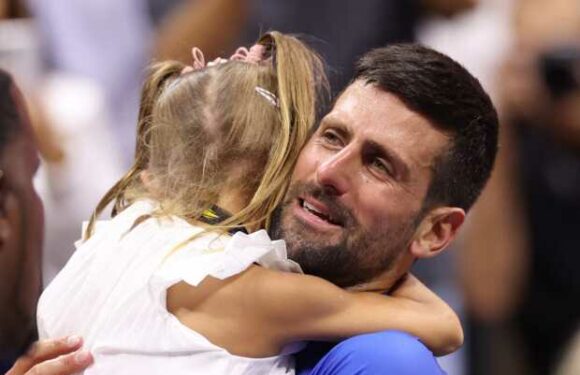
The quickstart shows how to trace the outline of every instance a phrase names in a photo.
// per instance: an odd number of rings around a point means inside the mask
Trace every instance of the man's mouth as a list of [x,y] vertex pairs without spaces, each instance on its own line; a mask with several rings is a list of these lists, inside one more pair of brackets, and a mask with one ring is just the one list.
[[301,208],[308,213],[329,224],[336,226],[341,226],[340,221],[336,218],[327,210],[325,206],[319,203],[305,200],[299,197],[298,202]]

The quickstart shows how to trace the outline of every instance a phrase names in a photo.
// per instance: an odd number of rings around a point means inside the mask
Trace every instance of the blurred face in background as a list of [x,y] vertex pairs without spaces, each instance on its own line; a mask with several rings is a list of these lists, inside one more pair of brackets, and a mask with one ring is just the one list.
[[575,147],[580,147],[580,4],[577,0],[556,0],[547,2],[540,0],[518,0],[514,20],[515,46],[506,61],[501,79],[502,103],[503,110],[511,117],[525,120],[532,125],[549,127],[549,131],[563,143],[567,143]]
[[39,159],[32,131],[21,95],[13,85],[11,93],[19,114],[20,129],[11,135],[0,156],[0,170],[2,171],[0,179],[0,307],[0,326],[1,350],[14,349],[25,343],[34,326],[36,304],[41,288],[41,250],[43,235],[43,211],[41,202],[33,186],[33,178],[39,165]]

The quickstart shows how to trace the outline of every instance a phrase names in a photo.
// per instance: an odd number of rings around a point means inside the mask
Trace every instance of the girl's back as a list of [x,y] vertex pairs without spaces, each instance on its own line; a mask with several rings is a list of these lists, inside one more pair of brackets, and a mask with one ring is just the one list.
[[[39,330],[42,339],[78,333],[84,337],[86,347],[95,355],[95,365],[87,370],[87,374],[124,372],[141,374],[180,373],[219,374],[287,374],[293,367],[288,356],[274,354],[268,333],[260,332],[259,322],[249,313],[252,307],[245,291],[251,284],[254,271],[245,272],[242,278],[234,276],[257,262],[266,267],[300,270],[294,263],[285,259],[285,250],[282,241],[270,241],[263,230],[252,234],[237,233],[233,237],[208,232],[173,253],[174,248],[202,229],[175,217],[149,218],[134,226],[135,221],[151,213],[156,205],[150,201],[138,201],[111,220],[98,223],[94,235],[79,247],[67,265],[44,292],[39,303]],[[190,311],[196,311],[194,325],[200,329],[193,330],[180,322],[178,311],[174,317],[166,308],[166,289],[175,284],[175,296],[181,295],[179,288],[184,284],[189,286],[183,290],[187,295]],[[272,352],[270,357],[250,358],[235,354],[251,354],[268,351]],[[291,347],[281,353],[288,354],[293,352]]]

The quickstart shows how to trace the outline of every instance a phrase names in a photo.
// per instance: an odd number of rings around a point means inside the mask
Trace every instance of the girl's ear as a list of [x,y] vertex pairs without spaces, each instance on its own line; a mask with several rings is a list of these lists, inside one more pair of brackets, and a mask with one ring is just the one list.
[[148,188],[151,186],[152,180],[150,172],[148,170],[144,170],[139,173],[139,177],[143,185]]
[[139,172],[139,178],[146,190],[152,197],[158,197],[159,195],[159,186],[154,177],[154,175],[147,169],[145,169]]
[[417,229],[413,240],[410,246],[410,250],[413,256],[417,258],[427,258],[435,256],[447,247],[452,242],[465,219],[465,211],[457,207],[439,207],[429,212],[421,222]]

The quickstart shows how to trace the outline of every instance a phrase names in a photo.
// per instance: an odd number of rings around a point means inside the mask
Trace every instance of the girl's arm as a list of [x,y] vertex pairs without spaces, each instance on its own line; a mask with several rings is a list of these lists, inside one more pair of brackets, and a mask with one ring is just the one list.
[[346,291],[320,278],[306,275],[289,274],[264,270],[261,274],[262,281],[256,284],[260,287],[258,302],[261,308],[255,309],[264,314],[270,329],[275,330],[282,341],[289,342],[300,340],[338,340],[360,334],[391,329],[404,331],[416,336],[436,355],[450,354],[463,343],[463,332],[458,318],[448,305],[410,274],[390,296],[364,292],[355,293]]

